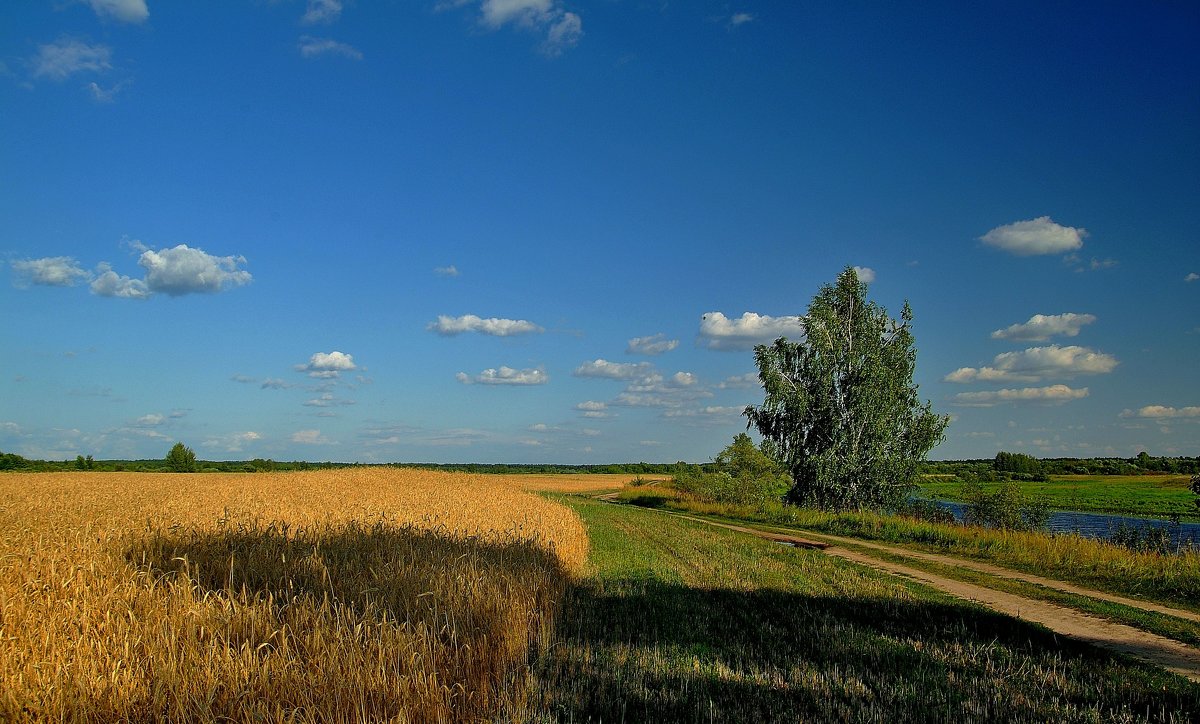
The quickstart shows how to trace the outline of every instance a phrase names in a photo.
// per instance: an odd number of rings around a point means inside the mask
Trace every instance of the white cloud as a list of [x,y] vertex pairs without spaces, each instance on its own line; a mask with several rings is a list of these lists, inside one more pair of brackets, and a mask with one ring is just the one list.
[[1134,417],[1154,419],[1189,418],[1200,417],[1200,406],[1193,406],[1178,408],[1159,405],[1149,405],[1134,411],[1126,409],[1121,413],[1120,417]]
[[702,408],[670,410],[664,412],[663,416],[669,418],[715,417],[736,417],[742,414],[744,408],[729,406],[707,406]]
[[228,452],[242,452],[245,445],[262,439],[262,435],[254,431],[248,431],[235,433],[220,437],[207,439],[202,445],[207,448],[221,448]]
[[678,347],[679,341],[674,339],[668,340],[662,332],[654,335],[643,337],[636,337],[629,340],[626,352],[630,354],[656,355],[671,351]]
[[606,403],[598,401],[593,401],[589,400],[589,401],[582,402],[576,405],[576,410],[587,411],[601,411],[605,410],[607,406]]
[[622,380],[632,380],[652,373],[652,365],[646,362],[634,363],[622,363],[610,362],[602,358],[583,363],[572,372],[573,376],[589,378],[600,378]]
[[732,27],[738,27],[755,20],[755,15],[743,12],[741,13],[736,13],[732,15],[729,21],[729,25]]
[[304,406],[326,408],[330,407],[347,406],[355,404],[355,400],[344,399],[335,397],[332,393],[324,393],[318,397],[302,403]]
[[297,371],[307,372],[310,377],[321,379],[328,379],[337,378],[341,372],[346,372],[358,369],[351,355],[336,350],[328,353],[319,352],[312,355],[307,363],[294,366]]
[[678,387],[690,387],[695,386],[698,382],[698,378],[694,373],[680,371],[675,373],[671,378],[671,384]]
[[526,386],[546,384],[550,379],[543,369],[538,368],[522,369],[516,369],[501,365],[498,369],[490,368],[473,377],[461,372],[456,375],[456,379],[464,384],[507,385]]
[[112,270],[108,263],[101,263],[97,269],[98,274],[91,284],[90,289],[93,294],[104,297],[143,299],[148,298],[151,293],[145,281],[118,274]]
[[1200,274],[1199,274],[1193,272],[1188,274],[1184,279],[1185,283],[1190,283],[1195,281],[1200,280]]
[[876,278],[876,274],[874,270],[868,267],[853,266],[854,269],[860,282],[865,284],[869,284],[874,282]]
[[113,103],[117,94],[126,86],[125,82],[118,83],[106,89],[95,82],[91,82],[86,86],[94,101],[101,103]]
[[326,38],[319,38],[305,35],[300,37],[298,44],[298,49],[301,55],[306,58],[314,58],[329,54],[338,55],[354,60],[363,60],[363,54],[356,48],[348,44]]
[[102,18],[109,18],[128,23],[140,23],[149,18],[149,11],[145,0],[86,0],[95,13]]
[[1088,387],[1076,389],[1060,384],[1045,387],[1014,389],[1004,389],[989,391],[957,393],[954,397],[954,402],[961,405],[985,407],[1006,402],[1016,403],[1030,402],[1060,403],[1089,396]]
[[991,333],[991,338],[1024,341],[1044,341],[1055,335],[1071,337],[1077,336],[1083,326],[1094,323],[1097,319],[1094,315],[1088,314],[1065,313],[1057,315],[1034,314],[1026,323],[1011,325],[1004,329],[996,330]]
[[439,315],[437,321],[428,324],[426,328],[443,336],[452,336],[468,332],[474,332],[494,336],[509,336],[521,334],[544,332],[543,328],[529,321],[498,318],[490,318],[484,319],[472,314],[456,317],[452,317],[445,315]]
[[564,51],[577,45],[583,34],[581,18],[577,14],[570,12],[563,12],[556,21],[551,24],[542,47],[543,52],[550,56],[560,56]]
[[703,316],[699,332],[699,336],[705,340],[705,347],[716,350],[740,350],[749,349],[758,344],[768,343],[781,336],[801,337],[804,333],[803,319],[798,316],[773,317],[746,311],[739,319],[730,319],[720,312],[709,312]]
[[290,440],[295,443],[311,445],[324,445],[335,444],[334,442],[324,437],[318,429],[308,429],[297,431],[291,435]]
[[611,404],[623,407],[677,407],[679,403],[661,394],[646,394],[631,392],[623,392],[613,399]]
[[80,267],[74,258],[64,256],[14,261],[10,263],[17,276],[18,286],[27,286],[31,284],[50,286],[72,286],[91,277],[90,273]]
[[434,273],[440,276],[449,277],[459,277],[459,272],[454,264],[447,266],[434,268]]
[[208,254],[201,249],[181,244],[174,247],[158,250],[146,249],[141,255],[138,262],[146,271],[145,283],[151,292],[179,296],[191,293],[215,293],[230,287],[240,286],[249,283],[252,279],[250,273],[237,267],[247,261],[241,256],[229,256],[219,257]]
[[1077,346],[1050,345],[1000,354],[995,357],[992,365],[979,368],[964,367],[948,374],[943,381],[961,383],[980,381],[1035,381],[1056,377],[1069,378],[1083,374],[1105,374],[1111,372],[1119,363],[1114,356]]
[[342,1],[338,0],[308,0],[306,11],[300,21],[305,24],[330,24],[338,19],[343,9]]
[[1049,216],[1043,216],[1035,219],[1008,224],[994,228],[979,239],[988,245],[1021,256],[1039,255],[1071,252],[1082,247],[1084,237],[1088,235],[1085,229],[1059,225],[1051,220]]
[[39,46],[38,55],[32,60],[34,77],[46,77],[56,81],[61,81],[73,74],[81,72],[104,72],[112,69],[110,48],[99,44],[93,45],[74,39],[62,38],[52,43]]
[[[493,31],[505,26],[512,26],[539,33],[546,33],[541,48],[544,53],[550,56],[556,56],[577,44],[583,33],[581,17],[576,13],[565,10],[557,0],[483,0],[480,4],[480,23]],[[469,0],[443,0],[435,6],[436,11],[472,4]]]
[[146,427],[158,426],[164,424],[167,418],[163,414],[152,413],[139,417],[136,422],[136,425]]
[[263,380],[260,386],[260,389],[287,389],[293,386],[292,384],[281,379],[268,377]]
[[717,385],[717,389],[747,389],[760,386],[760,382],[757,373],[752,372],[741,375],[729,377]]

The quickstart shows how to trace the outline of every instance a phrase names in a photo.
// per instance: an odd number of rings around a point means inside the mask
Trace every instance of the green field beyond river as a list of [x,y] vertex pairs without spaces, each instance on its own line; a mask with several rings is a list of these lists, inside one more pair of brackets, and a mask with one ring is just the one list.
[[[1197,518],[1200,513],[1194,502],[1196,498],[1189,489],[1189,475],[1142,475],[1128,476],[1106,475],[1050,475],[1047,482],[1022,481],[1017,483],[1024,494],[1043,499],[1053,509],[1153,517],[1168,517]],[[925,496],[948,501],[963,501],[963,482],[952,475],[930,475],[920,479],[920,491]],[[984,492],[993,492],[999,489],[1002,482],[981,482]]]

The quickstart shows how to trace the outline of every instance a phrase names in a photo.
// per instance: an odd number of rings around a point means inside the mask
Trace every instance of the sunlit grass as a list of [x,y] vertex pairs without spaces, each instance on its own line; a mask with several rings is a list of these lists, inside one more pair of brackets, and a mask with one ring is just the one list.
[[779,525],[865,539],[913,545],[924,550],[947,553],[1008,566],[1031,573],[1184,607],[1200,611],[1200,551],[1191,550],[1174,556],[1134,551],[1115,545],[1078,536],[998,530],[953,524],[939,524],[899,516],[862,512],[829,512],[773,503],[754,506],[739,506],[698,501],[661,485],[651,490],[630,487],[621,493],[622,500],[643,505]]

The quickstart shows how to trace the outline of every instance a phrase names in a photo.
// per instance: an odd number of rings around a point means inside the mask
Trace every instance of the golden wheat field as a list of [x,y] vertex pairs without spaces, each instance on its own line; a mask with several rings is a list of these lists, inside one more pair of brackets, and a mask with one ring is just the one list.
[[494,476],[379,468],[268,474],[67,473],[0,475],[0,721],[228,720],[241,721],[479,721],[522,708],[527,659],[546,641],[559,598],[587,557],[587,535],[576,513]]

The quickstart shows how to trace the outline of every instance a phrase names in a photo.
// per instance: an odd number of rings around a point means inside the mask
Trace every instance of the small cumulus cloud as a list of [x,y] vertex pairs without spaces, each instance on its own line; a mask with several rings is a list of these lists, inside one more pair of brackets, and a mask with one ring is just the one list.
[[142,416],[137,419],[135,424],[140,427],[151,427],[163,425],[166,421],[167,417],[161,414],[153,413]]
[[447,266],[437,267],[433,270],[436,275],[444,277],[457,277],[461,274],[455,265],[449,265]]
[[632,380],[643,376],[651,372],[653,366],[646,362],[634,363],[615,363],[601,358],[583,363],[572,372],[573,376],[585,378],[597,378],[621,380]]
[[1036,381],[1054,377],[1069,378],[1084,374],[1108,374],[1120,363],[1114,356],[1078,346],[1068,346],[1050,345],[1043,347],[1034,347],[1019,351],[1003,353],[994,358],[992,365],[978,368],[966,367],[960,368],[945,376],[944,382],[965,383],[980,381]]
[[716,385],[718,389],[748,389],[760,386],[760,382],[757,373],[752,372],[743,375],[731,376]]
[[57,286],[72,286],[91,278],[91,274],[80,266],[73,257],[64,256],[12,261],[11,266],[16,275],[15,282],[19,287],[26,287],[30,285]]
[[544,35],[541,50],[545,55],[554,57],[577,45],[583,34],[582,18],[578,14],[566,10],[558,0],[483,0],[477,3],[473,0],[442,0],[435,5],[435,10],[445,10],[478,4],[480,24],[492,31],[508,26]]
[[306,25],[321,24],[329,24],[335,22],[340,16],[344,6],[340,0],[308,0],[305,13],[301,18],[301,22]]
[[37,55],[31,60],[34,78],[48,78],[55,81],[62,81],[72,75],[85,72],[102,73],[112,69],[112,51],[108,46],[88,43],[77,39],[61,38],[55,42],[39,46]]
[[[333,379],[339,377],[341,372],[348,372],[358,369],[351,355],[336,350],[328,353],[319,352],[312,355],[307,363],[294,366],[297,371],[307,372],[310,377],[321,379]],[[264,387],[268,386],[264,382]]]
[[331,393],[324,393],[318,397],[302,403],[304,406],[324,408],[354,405],[356,401],[336,397]]
[[86,87],[91,95],[92,99],[98,103],[110,103],[114,102],[117,95],[127,84],[127,82],[118,83],[106,88],[93,81],[89,83]]
[[329,445],[335,443],[322,435],[321,431],[317,429],[307,429],[294,432],[289,439],[295,443],[309,445]]
[[636,337],[629,340],[626,352],[631,354],[658,355],[676,349],[680,341],[673,339],[667,339],[664,333],[660,333],[644,337]]
[[1027,256],[1066,253],[1074,251],[1083,246],[1083,238],[1088,235],[1085,229],[1066,226],[1055,223],[1048,215],[1030,220],[1016,222],[994,228],[979,238],[984,244],[1019,256]]
[[872,269],[868,267],[864,267],[854,266],[853,268],[860,282],[866,284],[870,284],[874,282],[876,278],[876,272]]
[[1018,389],[1004,389],[988,391],[959,393],[953,397],[954,404],[965,406],[989,407],[1001,403],[1013,403],[1036,402],[1058,404],[1088,396],[1089,392],[1088,388],[1074,388],[1061,384],[1042,387],[1030,387]]
[[1187,274],[1184,280],[1187,283],[1191,283],[1200,280],[1200,274],[1192,272],[1192,273]]
[[1057,315],[1049,315],[1035,314],[1024,324],[1014,324],[1004,329],[996,330],[991,333],[991,338],[996,339],[1027,341],[1045,341],[1056,335],[1071,337],[1077,336],[1083,326],[1094,323],[1097,319],[1094,315],[1088,314],[1065,313]]
[[781,336],[799,337],[804,334],[804,325],[802,317],[796,316],[773,317],[746,311],[740,318],[727,318],[722,312],[710,312],[702,316],[699,335],[705,346],[714,350],[742,350],[749,349],[758,344],[768,343]]
[[460,371],[455,377],[460,383],[467,384],[528,386],[546,384],[550,378],[542,368],[518,369],[505,366],[486,369],[474,377]]
[[756,16],[750,13],[740,12],[732,15],[729,20],[729,25],[731,28],[735,28],[751,22],[755,20]]
[[290,388],[294,386],[282,379],[267,377],[262,382],[259,389],[274,389],[278,390]]
[[257,378],[241,374],[235,374],[230,377],[230,380],[236,382],[246,384],[251,384],[259,382]]
[[1135,411],[1126,409],[1119,415],[1124,418],[1170,419],[1181,418],[1200,418],[1200,406],[1177,407],[1158,405],[1148,405]]
[[141,23],[148,19],[149,11],[145,0],[85,0],[99,18],[105,19],[111,19],[127,23]]
[[140,279],[136,279],[116,273],[106,261],[97,266],[97,274],[90,286],[91,292],[97,296],[116,298],[145,299],[150,297],[151,293],[146,282]]
[[577,404],[574,408],[581,413],[583,417],[593,419],[603,419],[609,417],[610,414],[607,410],[607,404],[603,402],[599,401],[588,400]]
[[336,55],[358,61],[363,60],[363,54],[356,48],[348,44],[327,38],[320,38],[305,35],[300,37],[298,44],[298,50],[304,58],[312,59],[328,55]]
[[482,318],[476,315],[470,314],[457,317],[453,317],[446,315],[439,315],[437,320],[427,325],[427,329],[443,336],[455,336],[462,333],[473,332],[493,336],[510,336],[522,334],[541,333],[544,329],[530,321],[499,318]]

